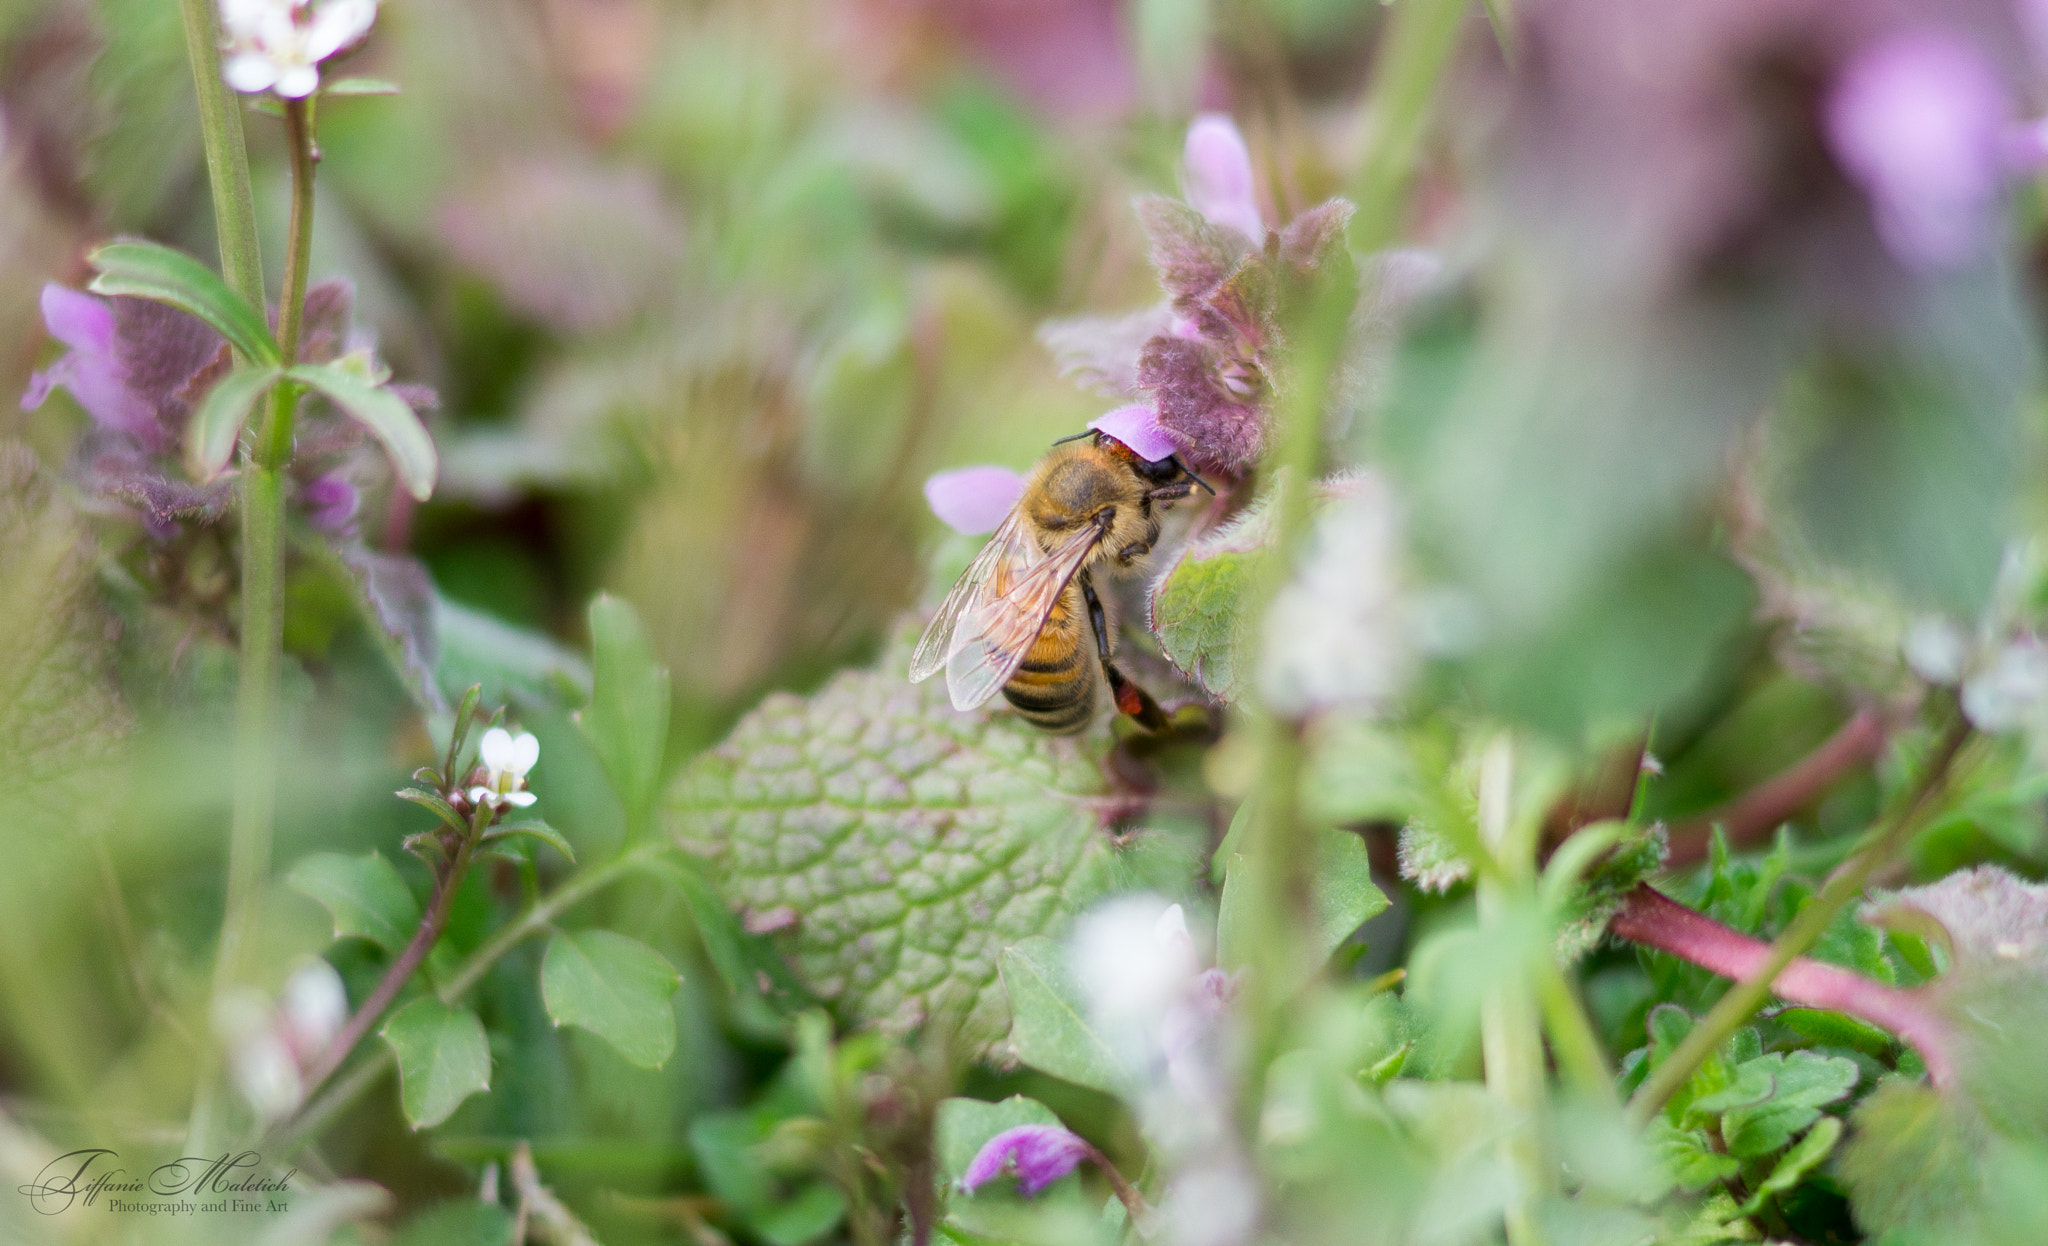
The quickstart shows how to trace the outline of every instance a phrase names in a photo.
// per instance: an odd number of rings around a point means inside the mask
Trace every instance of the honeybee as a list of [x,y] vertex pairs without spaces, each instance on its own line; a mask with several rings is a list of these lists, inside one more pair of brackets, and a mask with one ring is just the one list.
[[1068,734],[1086,728],[1095,705],[1096,672],[1083,650],[1084,626],[1092,628],[1095,652],[1118,709],[1154,731],[1168,724],[1156,701],[1122,674],[1112,660],[1111,634],[1092,577],[1126,572],[1151,551],[1161,532],[1157,510],[1197,489],[1215,491],[1174,457],[1148,462],[1118,439],[1098,431],[1064,439],[1031,470],[1018,502],[946,597],[912,654],[909,678],[918,683],[944,667],[952,705],[963,712],[980,706],[999,690],[1026,721],[1049,733]]

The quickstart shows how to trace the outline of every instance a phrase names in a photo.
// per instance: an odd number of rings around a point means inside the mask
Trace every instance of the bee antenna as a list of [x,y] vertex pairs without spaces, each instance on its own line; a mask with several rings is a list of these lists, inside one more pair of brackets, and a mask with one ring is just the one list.
[[1094,435],[1093,430],[1084,430],[1078,433],[1056,439],[1052,444],[1057,445],[1084,438]]
[[1171,461],[1198,486],[1212,496],[1216,496],[1216,490],[1198,475],[1189,470],[1176,454]]

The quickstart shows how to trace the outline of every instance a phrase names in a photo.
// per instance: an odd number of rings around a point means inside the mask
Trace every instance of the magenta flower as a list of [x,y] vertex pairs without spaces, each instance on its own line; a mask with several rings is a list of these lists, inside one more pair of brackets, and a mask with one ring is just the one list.
[[40,407],[54,387],[65,387],[98,425],[110,430],[142,438],[155,431],[156,411],[129,388],[128,368],[119,349],[114,309],[102,299],[51,282],[44,287],[41,298],[42,314],[51,336],[71,349],[47,369],[33,375],[20,405],[29,412]]
[[994,1135],[979,1150],[959,1180],[959,1188],[967,1193],[1007,1172],[1014,1172],[1019,1192],[1027,1196],[1034,1195],[1049,1184],[1073,1171],[1082,1160],[1092,1158],[1095,1150],[1089,1143],[1061,1126],[1037,1124],[1014,1127]]
[[925,482],[924,490],[927,501],[933,512],[949,526],[966,535],[977,535],[991,532],[1000,524],[1022,495],[1024,480],[1016,471],[1000,466],[977,466],[936,473]]
[[360,506],[360,496],[354,485],[339,473],[328,473],[309,482],[300,493],[300,501],[305,510],[307,521],[317,530],[339,533],[349,528]]
[[1985,239],[2007,164],[2011,111],[2006,92],[1988,58],[1972,44],[1945,32],[1923,28],[1894,34],[1857,54],[1839,75],[1827,104],[1826,133],[1840,163],[1871,199],[1880,239],[1900,263],[1919,270],[1951,268],[1972,258]]
[[1186,202],[1214,224],[1234,229],[1262,246],[1267,231],[1253,191],[1253,173],[1248,149],[1235,123],[1223,114],[1203,114],[1195,119],[1186,136],[1183,160],[1183,191]]
[[1149,462],[1158,462],[1174,456],[1178,448],[1161,424],[1157,411],[1153,407],[1143,404],[1128,404],[1117,408],[1090,422],[1087,427],[1112,437]]

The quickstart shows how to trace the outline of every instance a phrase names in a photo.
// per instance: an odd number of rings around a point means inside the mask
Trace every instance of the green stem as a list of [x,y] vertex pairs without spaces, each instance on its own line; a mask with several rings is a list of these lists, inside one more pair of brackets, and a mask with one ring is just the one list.
[[1581,1096],[1614,1107],[1619,1107],[1611,1070],[1599,1038],[1576,992],[1552,956],[1541,965],[1536,985],[1545,1026],[1560,1073]]
[[1809,949],[1846,905],[1861,894],[1873,875],[1890,861],[1919,827],[1938,800],[1955,759],[1970,734],[1969,724],[1959,716],[1936,748],[1906,805],[1863,849],[1839,866],[1770,946],[1768,955],[1756,972],[1735,984],[1688,1034],[1673,1053],[1653,1071],[1629,1104],[1629,1116],[1638,1124],[1646,1123],[1708,1057],[1770,997],[1773,982],[1794,960]]
[[[1504,1220],[1509,1246],[1531,1246],[1541,1240],[1535,1213],[1541,1194],[1552,1184],[1543,1141],[1547,1104],[1541,1023],[1529,976],[1511,968],[1495,976],[1482,995],[1480,1013],[1482,1057],[1487,1088],[1507,1108],[1510,1124],[1501,1141],[1502,1158],[1516,1179]],[[1512,740],[1504,734],[1489,745],[1481,764],[1478,819],[1482,841],[1501,868],[1476,879],[1475,895],[1481,927],[1498,933],[1513,922],[1517,912],[1532,908],[1536,819],[1516,816],[1513,799],[1514,755]],[[1536,949],[1533,954],[1548,957],[1548,949]]]
[[1401,234],[1400,209],[1412,178],[1437,87],[1462,28],[1468,0],[1407,0],[1393,9],[1393,21],[1374,63],[1373,84],[1365,102],[1368,150],[1356,184],[1358,209],[1351,233],[1353,244],[1362,254],[1386,246]]
[[[447,1005],[454,1006],[500,960],[530,936],[547,928],[562,912],[637,869],[645,868],[655,857],[659,846],[647,845],[582,872],[533,905],[470,955],[435,993]],[[336,1116],[375,1086],[395,1061],[388,1045],[380,1045],[372,1056],[357,1063],[289,1121],[279,1126],[257,1149],[283,1162],[324,1129]]]
[[264,286],[250,175],[239,102],[222,77],[219,51],[221,36],[214,0],[181,0],[186,46],[194,78],[223,276],[229,286],[255,308],[264,306]]

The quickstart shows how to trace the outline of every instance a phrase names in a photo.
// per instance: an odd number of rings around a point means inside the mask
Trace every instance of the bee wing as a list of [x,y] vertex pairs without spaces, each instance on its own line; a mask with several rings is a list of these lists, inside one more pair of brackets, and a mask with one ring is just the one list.
[[1041,556],[1027,536],[1017,514],[1014,510],[995,531],[944,599],[912,654],[909,670],[910,682],[921,682],[947,664],[959,621],[980,600],[1001,594],[1024,575]]
[[979,596],[962,612],[948,648],[946,662],[948,689],[955,709],[969,710],[988,700],[1011,678],[1034,644],[1061,595],[1102,535],[1101,529],[1091,524],[1083,527],[1058,548],[1029,565],[1020,576],[996,575],[988,581],[1000,591]]

